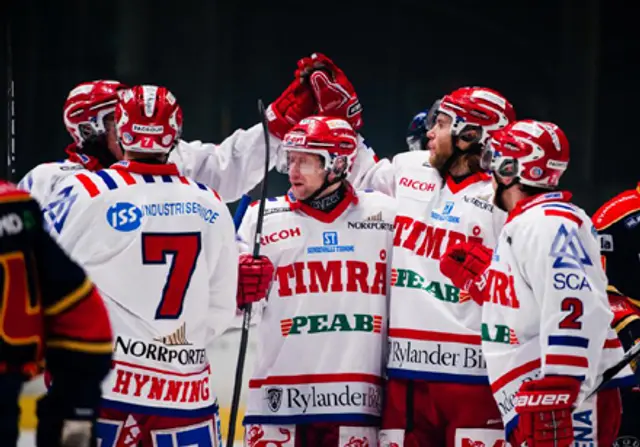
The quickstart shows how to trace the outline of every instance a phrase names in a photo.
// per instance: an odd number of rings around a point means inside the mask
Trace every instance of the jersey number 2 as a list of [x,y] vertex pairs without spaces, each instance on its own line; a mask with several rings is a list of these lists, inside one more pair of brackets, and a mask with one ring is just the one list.
[[157,308],[155,316],[156,319],[177,319],[181,315],[184,301],[201,249],[201,236],[199,232],[191,233],[142,233],[142,264],[166,265],[168,261],[167,255],[172,255],[171,262],[160,302]]
[[580,330],[582,327],[582,322],[579,321],[579,319],[584,313],[582,300],[574,297],[563,298],[563,300],[561,303],[561,310],[565,312],[569,312],[569,314],[563,318],[559,324],[559,329],[569,329]]

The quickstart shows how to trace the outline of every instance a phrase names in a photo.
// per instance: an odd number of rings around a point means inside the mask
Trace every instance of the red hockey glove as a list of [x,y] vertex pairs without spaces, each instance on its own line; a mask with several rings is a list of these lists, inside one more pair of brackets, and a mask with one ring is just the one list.
[[465,242],[448,247],[440,259],[440,269],[441,273],[451,279],[452,283],[460,289],[469,290],[471,283],[478,279],[490,265],[493,253],[492,250],[477,242]]
[[274,102],[269,105],[266,112],[268,129],[270,133],[282,139],[285,134],[296,124],[302,119],[315,113],[317,108],[313,93],[308,84],[308,77],[312,70],[312,66],[307,57],[298,61],[298,67],[294,74],[294,79],[284,92]]
[[525,441],[528,447],[568,447],[573,445],[574,440],[572,418],[572,410],[580,388],[580,382],[574,378],[563,376],[552,376],[541,379],[523,383],[515,399],[515,409],[519,416],[518,424],[513,433],[515,440],[514,445],[524,445]]
[[274,267],[271,261],[265,255],[255,259],[251,254],[244,253],[239,256],[239,272],[237,298],[237,304],[238,308],[242,308],[247,304],[253,303],[265,298],[274,275]]
[[301,60],[305,67],[306,71],[312,70],[309,80],[319,110],[321,115],[345,119],[356,131],[363,126],[362,113],[362,107],[354,88],[342,70],[330,59],[322,53],[315,53],[310,57]]

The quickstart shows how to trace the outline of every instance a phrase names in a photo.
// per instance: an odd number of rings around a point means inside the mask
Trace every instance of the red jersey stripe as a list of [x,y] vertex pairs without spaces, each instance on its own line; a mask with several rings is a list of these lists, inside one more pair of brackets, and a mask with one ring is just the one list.
[[449,342],[470,344],[477,345],[481,345],[481,337],[478,335],[453,334],[440,332],[398,328],[391,328],[388,332],[389,337],[403,338],[428,341]]
[[76,177],[81,183],[88,192],[90,196],[92,198],[100,194],[100,192],[96,185],[87,175],[83,174],[77,174]]
[[350,382],[363,382],[378,385],[382,385],[384,380],[380,377],[375,375],[358,373],[338,373],[334,374],[314,374],[287,376],[273,376],[263,379],[254,379],[249,381],[249,388],[259,388],[265,385],[294,385],[312,383],[327,383]]

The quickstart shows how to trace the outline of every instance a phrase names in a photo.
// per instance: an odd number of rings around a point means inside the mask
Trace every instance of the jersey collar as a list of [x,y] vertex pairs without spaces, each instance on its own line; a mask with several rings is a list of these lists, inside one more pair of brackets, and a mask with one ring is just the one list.
[[483,172],[477,172],[467,177],[461,182],[457,183],[453,180],[451,175],[446,175],[446,184],[450,191],[454,194],[458,193],[465,188],[473,184],[484,181],[490,180],[491,177],[487,173]]
[[505,223],[509,222],[519,215],[523,213],[527,210],[537,205],[549,202],[570,202],[572,195],[569,191],[556,191],[552,192],[539,194],[520,200],[513,209],[509,212],[508,217]]
[[174,163],[158,164],[153,164],[137,162],[135,161],[126,160],[124,161],[119,161],[109,168],[139,174],[162,175],[180,175],[176,165]]
[[343,199],[334,209],[329,212],[323,212],[312,207],[296,199],[291,190],[289,190],[285,196],[286,201],[288,202],[292,210],[298,210],[311,217],[324,223],[332,223],[341,215],[346,211],[350,204],[358,204],[358,198],[351,184],[347,183],[347,190]]
[[97,158],[83,153],[78,151],[78,147],[76,143],[71,143],[73,144],[69,144],[65,150],[69,161],[81,164],[86,169],[93,172],[103,169],[103,167],[100,163]]

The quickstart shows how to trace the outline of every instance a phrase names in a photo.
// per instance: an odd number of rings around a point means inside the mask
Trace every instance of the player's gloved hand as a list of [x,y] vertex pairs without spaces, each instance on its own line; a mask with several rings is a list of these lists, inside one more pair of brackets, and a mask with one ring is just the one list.
[[451,279],[452,283],[457,287],[464,290],[469,290],[471,283],[477,280],[485,271],[489,266],[491,262],[493,251],[480,243],[474,242],[464,242],[449,247],[440,258],[440,269],[441,273]]
[[38,427],[36,436],[38,447],[96,447],[95,426],[97,415],[97,409],[100,399],[100,387],[99,382],[85,386],[79,381],[75,381],[75,387],[66,387],[64,392],[54,383],[48,393],[39,400],[37,406]]
[[580,388],[580,382],[575,378],[563,376],[551,376],[541,379],[523,383],[515,398],[515,409],[519,416],[518,424],[513,433],[514,440],[513,445],[524,445],[525,441],[528,447],[568,447],[573,445],[574,440],[572,418],[572,410]]
[[362,107],[354,88],[342,70],[330,59],[322,53],[315,53],[309,58],[305,58],[301,60],[305,68],[303,74],[310,71],[309,80],[320,114],[345,119],[356,131],[363,126],[362,113]]
[[247,304],[256,302],[266,297],[269,288],[274,275],[274,267],[271,261],[265,255],[255,258],[250,254],[244,253],[239,256],[239,272],[237,298],[237,304],[238,308],[242,308]]
[[282,139],[284,135],[296,124],[302,119],[315,113],[317,109],[317,107],[313,93],[309,86],[308,77],[312,69],[310,63],[305,58],[298,61],[297,68],[294,74],[294,79],[284,92],[272,103],[268,107],[266,111],[267,121],[267,125],[270,133]]

